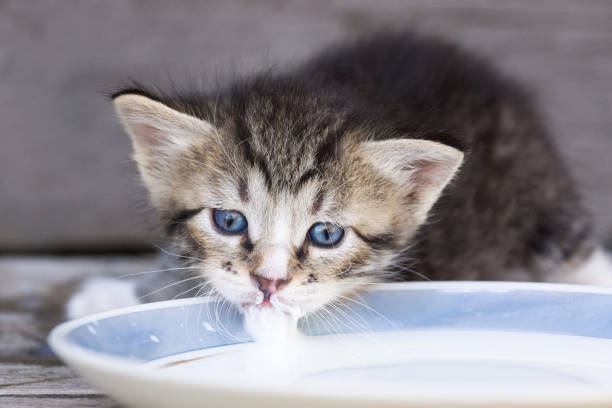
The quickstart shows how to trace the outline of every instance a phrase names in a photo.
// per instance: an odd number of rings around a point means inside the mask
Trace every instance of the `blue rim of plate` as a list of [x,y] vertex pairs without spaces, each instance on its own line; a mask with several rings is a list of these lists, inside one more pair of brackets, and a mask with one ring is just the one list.
[[[209,379],[203,384],[200,379],[177,378],[167,377],[163,372],[147,369],[142,366],[147,360],[135,361],[84,348],[69,341],[69,336],[72,331],[93,322],[131,313],[209,303],[215,299],[203,297],[150,303],[104,312],[63,323],[52,330],[48,337],[48,342],[54,352],[64,361],[77,367],[86,366],[123,376],[154,381],[175,382],[181,386],[258,395],[313,397],[335,400],[339,399],[377,402],[384,401],[419,403],[446,402],[493,403],[505,399],[518,403],[556,403],[564,405],[592,403],[612,403],[612,392],[595,392],[591,390],[544,388],[538,393],[509,393],[507,388],[493,388],[484,393],[467,390],[446,396],[436,387],[431,388],[420,386],[416,388],[404,387],[404,392],[398,393],[391,391],[382,394],[380,390],[362,390],[356,397],[352,388],[328,390],[294,387],[276,386],[267,383],[263,389],[257,382],[252,384],[219,382]],[[385,293],[404,290],[413,291],[435,291],[443,293],[463,293],[467,295],[485,291],[492,293],[509,293],[518,291],[582,295],[606,295],[612,304],[612,288],[594,286],[546,283],[516,282],[491,282],[440,281],[436,282],[404,282],[373,285],[371,293],[380,292]],[[569,334],[608,339],[612,340],[612,307],[610,308],[609,333],[603,334],[556,330],[545,330],[540,333]],[[183,349],[180,354],[190,351]]]

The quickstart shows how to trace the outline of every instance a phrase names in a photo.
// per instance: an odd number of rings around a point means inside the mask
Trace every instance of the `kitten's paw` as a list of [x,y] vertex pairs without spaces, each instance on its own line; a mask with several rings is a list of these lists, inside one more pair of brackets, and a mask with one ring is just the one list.
[[140,303],[136,293],[134,282],[121,281],[116,279],[106,278],[92,278],[84,282],[80,290],[70,298],[65,307],[66,317],[72,319],[95,313],[123,307],[135,305]]
[[554,276],[551,281],[563,283],[603,286],[612,286],[612,256],[601,248],[597,248],[590,257],[585,260],[580,266],[573,270],[569,271],[564,271],[558,275]]

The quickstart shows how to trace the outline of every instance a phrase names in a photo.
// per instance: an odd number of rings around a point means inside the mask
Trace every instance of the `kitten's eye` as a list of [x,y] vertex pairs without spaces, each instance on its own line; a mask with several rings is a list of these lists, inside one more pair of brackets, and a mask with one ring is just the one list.
[[310,229],[308,233],[310,240],[318,246],[329,247],[336,245],[340,241],[344,235],[344,229],[338,226],[328,222],[323,222],[314,224]]
[[247,226],[247,222],[246,217],[239,212],[235,211],[214,209],[213,212],[213,219],[216,226],[223,232],[233,234],[237,234],[241,233],[246,230]]

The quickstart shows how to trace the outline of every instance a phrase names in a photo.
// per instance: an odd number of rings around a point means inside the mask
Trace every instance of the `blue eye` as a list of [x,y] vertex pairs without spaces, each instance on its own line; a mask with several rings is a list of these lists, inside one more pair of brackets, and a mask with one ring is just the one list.
[[308,235],[311,241],[318,246],[329,247],[336,245],[342,238],[344,234],[344,230],[340,227],[334,224],[327,222],[321,222],[313,225],[309,230]]
[[225,210],[213,209],[213,219],[216,226],[223,232],[231,234],[237,234],[241,233],[246,230],[247,226],[247,222],[246,217],[237,211]]

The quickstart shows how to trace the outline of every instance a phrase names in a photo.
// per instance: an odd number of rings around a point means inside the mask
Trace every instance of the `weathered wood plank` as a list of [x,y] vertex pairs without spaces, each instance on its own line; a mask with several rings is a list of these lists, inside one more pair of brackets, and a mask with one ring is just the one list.
[[46,344],[46,337],[50,329],[63,320],[63,306],[66,300],[77,287],[80,280],[92,276],[116,276],[153,269],[156,257],[142,256],[138,257],[74,257],[70,258],[52,257],[0,257],[0,274],[2,281],[0,288],[0,407],[114,407],[118,406],[69,368],[62,366]]
[[0,406],[13,407],[119,407],[111,399],[95,389],[86,381],[69,368],[64,366],[47,366],[16,364],[0,364]]
[[31,395],[42,394],[69,395],[83,395],[102,394],[97,391],[86,381],[79,376],[70,368],[63,366],[47,366],[24,364],[8,364],[0,364],[0,395]]
[[46,344],[46,337],[50,329],[63,320],[63,307],[66,301],[75,290],[82,279],[93,276],[117,276],[154,269],[155,256],[125,257],[0,257],[0,274],[2,281],[0,288],[0,362],[58,363]]
[[15,408],[39,408],[78,408],[82,407],[103,408],[118,408],[119,406],[107,397],[99,395],[83,395],[78,397],[50,394],[52,395],[38,395],[34,396],[14,395],[10,395],[0,396],[0,406]]
[[[2,279],[2,285],[0,285],[0,300],[18,299],[20,303],[20,308],[32,309],[40,305],[41,300],[48,296],[56,285],[60,285],[94,276],[119,276],[136,272],[150,270],[155,263],[157,257],[150,255],[144,256],[102,256],[80,257],[20,256],[6,256],[0,257],[0,275]],[[63,293],[55,293],[57,298]],[[0,306],[0,311],[5,307]]]

